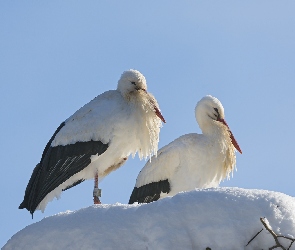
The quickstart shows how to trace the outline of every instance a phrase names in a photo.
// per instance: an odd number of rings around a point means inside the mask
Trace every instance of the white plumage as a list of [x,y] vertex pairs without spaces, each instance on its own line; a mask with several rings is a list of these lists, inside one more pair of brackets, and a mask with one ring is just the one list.
[[146,164],[137,177],[136,184],[130,199],[129,203],[140,202],[150,202],[166,196],[172,196],[181,191],[188,191],[197,188],[202,188],[217,187],[221,181],[227,177],[230,177],[230,173],[234,170],[236,163],[235,148],[241,153],[239,146],[224,119],[224,108],[217,98],[210,96],[206,96],[198,102],[195,111],[196,118],[203,134],[194,133],[183,135],[159,150],[156,157],[152,157]]
[[98,96],[77,111],[62,123],[46,146],[40,162],[35,168],[26,190],[25,198],[19,208],[26,208],[32,213],[37,209],[44,210],[48,202],[55,197],[59,197],[62,191],[80,183],[81,181],[94,178],[95,174],[102,178],[122,165],[130,155],[134,156],[137,152],[141,160],[143,157],[149,157],[156,153],[158,149],[159,135],[161,125],[161,121],[166,122],[160,112],[159,106],[155,98],[148,92],[145,77],[138,71],[134,70],[124,71],[118,83],[117,90],[110,90]]

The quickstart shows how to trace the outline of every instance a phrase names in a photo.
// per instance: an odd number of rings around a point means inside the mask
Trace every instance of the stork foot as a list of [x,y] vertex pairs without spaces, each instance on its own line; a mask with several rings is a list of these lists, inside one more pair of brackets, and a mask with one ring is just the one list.
[[93,198],[94,204],[101,204],[101,202],[99,198],[100,197],[95,197]]

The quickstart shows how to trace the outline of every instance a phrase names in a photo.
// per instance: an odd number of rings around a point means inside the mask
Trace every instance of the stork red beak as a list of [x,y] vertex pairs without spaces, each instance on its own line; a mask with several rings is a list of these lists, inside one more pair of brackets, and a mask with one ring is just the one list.
[[163,123],[167,123],[166,122],[159,109],[155,106],[154,105],[155,113],[160,119],[161,119]]
[[222,123],[227,127],[230,134],[230,136],[232,143],[238,152],[239,151],[242,155],[242,152],[239,146],[239,145],[234,137],[234,136],[231,131],[228,125],[224,119],[218,119],[218,121]]
[[153,106],[154,108],[155,114],[161,119],[163,123],[167,123],[166,122],[160,111],[156,105],[155,104],[155,99],[154,101],[153,97],[150,96],[145,89],[140,89],[142,90],[148,95],[149,99],[149,100]]

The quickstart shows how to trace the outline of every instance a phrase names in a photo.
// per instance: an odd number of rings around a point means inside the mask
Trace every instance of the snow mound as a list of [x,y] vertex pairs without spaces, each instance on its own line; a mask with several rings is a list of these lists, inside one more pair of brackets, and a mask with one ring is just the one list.
[[[261,223],[260,218],[265,216],[274,233],[295,238],[295,198],[281,193],[262,190],[251,190],[236,188],[212,188],[210,189],[198,189],[193,191],[181,193],[173,197],[168,197],[153,203],[128,205],[124,204],[104,205],[96,205],[75,211],[67,211],[44,219],[25,228],[13,236],[3,248],[3,250],[16,249],[121,249],[204,249],[208,247],[214,250],[220,249],[224,250],[239,249],[267,249],[275,245],[274,239]],[[283,243],[287,248],[290,244],[290,240],[284,239]],[[262,232],[255,237],[246,248],[247,243],[263,228]],[[294,243],[290,249],[295,249]]]

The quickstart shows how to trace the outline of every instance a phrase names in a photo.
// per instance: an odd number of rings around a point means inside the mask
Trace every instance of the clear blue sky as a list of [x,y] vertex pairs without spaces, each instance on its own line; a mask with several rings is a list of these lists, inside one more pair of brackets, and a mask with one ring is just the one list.
[[[18,206],[22,201],[25,189],[34,167],[39,161],[45,145],[59,124],[79,108],[99,94],[107,90],[116,88],[117,81],[124,70],[133,68],[142,72],[146,77],[149,91],[156,96],[167,123],[163,126],[160,136],[160,148],[182,134],[200,131],[194,116],[194,108],[198,100],[208,94],[216,96],[223,104],[227,121],[243,151],[243,155],[237,154],[237,171],[231,180],[223,182],[221,186],[234,186],[246,188],[275,190],[295,197],[294,179],[295,173],[294,162],[295,56],[295,1],[287,1],[148,1],[14,1],[2,0],[0,4],[0,91],[1,136],[0,147],[1,166],[0,247],[4,245],[11,236],[26,226],[48,216],[67,210],[75,210],[92,205],[93,181],[88,181],[62,194],[62,198],[49,203],[43,215],[39,210],[34,215],[34,221],[26,210],[19,210]],[[137,174],[145,164],[136,156],[135,160],[130,158],[122,168],[108,176],[101,184],[103,203],[126,203],[133,188]]]

